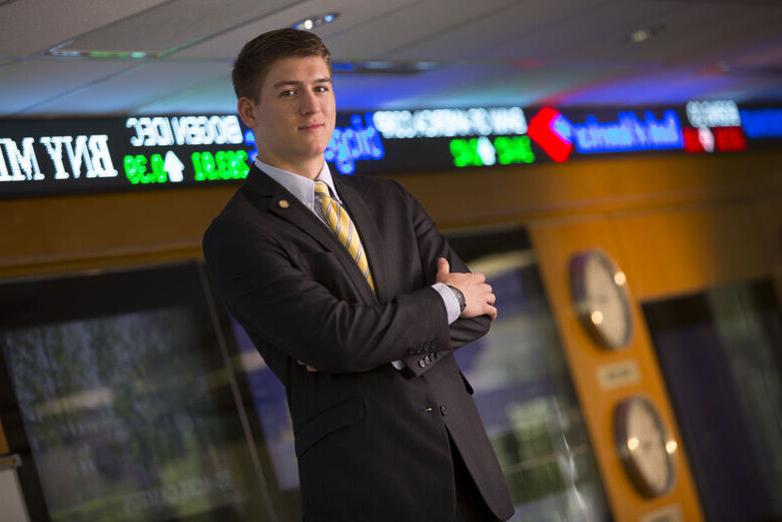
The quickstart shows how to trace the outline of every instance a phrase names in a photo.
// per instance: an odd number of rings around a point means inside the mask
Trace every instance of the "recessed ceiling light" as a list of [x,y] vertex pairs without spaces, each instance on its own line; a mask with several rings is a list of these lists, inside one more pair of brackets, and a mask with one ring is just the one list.
[[334,12],[326,14],[307,18],[294,23],[291,27],[295,29],[311,31],[313,29],[318,26],[334,22],[339,17],[339,13]]
[[635,43],[640,43],[645,41],[649,39],[651,35],[648,30],[644,29],[640,29],[633,32],[630,36],[631,40]]
[[89,50],[75,49],[66,49],[65,47],[72,44],[72,40],[53,47],[48,50],[46,54],[57,57],[76,57],[100,59],[141,59],[155,55],[142,51],[108,50],[93,49]]
[[647,41],[653,37],[657,35],[663,30],[664,26],[661,24],[656,24],[645,28],[641,28],[634,31],[630,33],[629,38],[633,43],[639,44]]

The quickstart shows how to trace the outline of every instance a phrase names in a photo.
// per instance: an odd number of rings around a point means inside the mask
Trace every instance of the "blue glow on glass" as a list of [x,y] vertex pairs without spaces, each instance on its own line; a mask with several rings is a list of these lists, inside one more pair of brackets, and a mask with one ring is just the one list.
[[[373,125],[365,125],[362,116],[358,114],[352,114],[350,127],[336,127],[324,154],[326,161],[333,162],[340,174],[351,175],[355,173],[355,160],[381,160],[385,154],[381,136]],[[365,121],[372,121],[372,114],[368,113]]]
[[[643,121],[632,112],[618,112],[617,121],[611,122],[600,122],[595,115],[588,115],[583,123],[570,123],[576,147],[579,153],[596,153],[625,152],[651,150],[659,150],[682,149],[684,145],[681,126],[676,114],[672,109],[665,112],[659,121],[650,110],[645,112]],[[563,137],[567,136],[561,128],[556,129]]]
[[339,72],[350,72],[354,71],[355,67],[354,63],[346,62],[332,62],[332,70]]
[[368,61],[364,62],[364,67],[368,69],[377,69],[382,70],[389,69],[393,68],[394,64],[390,61],[374,60],[372,61]]
[[250,162],[254,162],[257,156],[258,152],[254,137],[254,134],[252,130],[249,129],[244,132],[244,143],[248,147],[249,157]]
[[746,136],[752,139],[775,138],[782,138],[782,109],[740,109],[742,125]]
[[440,63],[435,61],[419,61],[415,63],[415,68],[419,70],[431,70],[435,69],[439,67]]

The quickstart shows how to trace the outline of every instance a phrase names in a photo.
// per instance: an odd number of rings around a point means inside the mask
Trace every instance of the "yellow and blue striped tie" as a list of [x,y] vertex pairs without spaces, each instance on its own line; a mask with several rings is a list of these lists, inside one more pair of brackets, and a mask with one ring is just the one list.
[[319,180],[315,182],[315,194],[320,200],[322,215],[329,227],[335,234],[340,242],[348,251],[364,275],[371,288],[375,290],[374,283],[369,268],[368,262],[356,228],[348,214],[335,198],[331,198],[328,185],[324,181]]

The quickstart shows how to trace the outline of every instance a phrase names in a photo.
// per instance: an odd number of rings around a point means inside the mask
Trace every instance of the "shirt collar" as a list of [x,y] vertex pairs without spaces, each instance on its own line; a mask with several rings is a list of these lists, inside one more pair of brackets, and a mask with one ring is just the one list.
[[[281,185],[309,208],[314,208],[314,191],[315,183],[313,180],[286,170],[265,163],[256,156],[255,163],[258,168]],[[336,190],[328,164],[324,161],[323,166],[317,178],[325,182],[338,202],[342,203]]]

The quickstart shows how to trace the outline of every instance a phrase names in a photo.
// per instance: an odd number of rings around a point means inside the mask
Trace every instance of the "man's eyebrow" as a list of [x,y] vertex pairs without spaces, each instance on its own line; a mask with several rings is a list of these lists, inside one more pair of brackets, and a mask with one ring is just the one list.
[[[272,88],[276,89],[281,87],[290,85],[291,86],[299,86],[303,85],[303,82],[295,80],[284,80],[274,83]],[[325,77],[323,78],[319,78],[311,82],[314,84],[331,83],[331,77]]]

